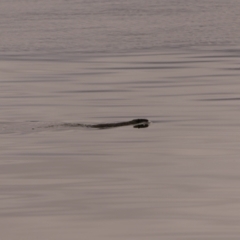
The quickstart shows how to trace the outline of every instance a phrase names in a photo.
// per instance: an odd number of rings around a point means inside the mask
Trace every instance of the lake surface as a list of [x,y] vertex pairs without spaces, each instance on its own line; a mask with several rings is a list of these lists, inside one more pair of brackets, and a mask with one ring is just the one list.
[[[4,240],[38,239],[61,240],[98,239],[110,240],[189,239],[239,240],[240,208],[240,147],[240,122],[240,62],[239,1],[183,1],[138,1],[134,0],[124,1],[42,1],[1,1],[0,8],[1,39],[0,44],[0,183],[0,238]],[[128,121],[137,118],[147,118],[152,122],[148,128],[136,129],[130,126],[102,130],[71,127],[44,127],[50,125],[58,126],[63,122],[90,124],[111,122]]]

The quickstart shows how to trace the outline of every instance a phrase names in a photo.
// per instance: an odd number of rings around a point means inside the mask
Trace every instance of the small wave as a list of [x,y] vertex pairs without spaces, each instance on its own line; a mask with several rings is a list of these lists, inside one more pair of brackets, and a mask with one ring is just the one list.
[[49,129],[54,130],[65,130],[74,128],[78,128],[99,129],[108,129],[121,127],[128,126],[132,126],[135,128],[146,128],[150,125],[150,121],[147,119],[134,119],[130,121],[115,122],[113,123],[85,124],[81,123],[58,123],[56,122],[46,123],[34,121],[19,123],[0,123],[0,132],[1,134],[14,133],[27,133],[35,131],[35,132],[47,130]]

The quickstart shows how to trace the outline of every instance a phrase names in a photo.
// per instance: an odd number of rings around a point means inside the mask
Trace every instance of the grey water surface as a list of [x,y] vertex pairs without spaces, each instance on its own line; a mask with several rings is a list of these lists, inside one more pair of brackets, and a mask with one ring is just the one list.
[[[0,240],[26,240],[31,239],[68,240],[114,240],[185,239],[238,240],[240,235],[240,147],[240,66],[239,1],[212,0],[208,1],[185,0],[175,1],[140,0],[116,1],[102,0],[96,1],[58,0],[41,1],[13,0],[3,0],[0,4],[0,102]],[[92,129],[81,127],[62,126],[61,123],[96,124],[110,122],[129,121],[136,118],[147,118],[152,122],[148,128],[138,129],[128,126],[111,129]]]

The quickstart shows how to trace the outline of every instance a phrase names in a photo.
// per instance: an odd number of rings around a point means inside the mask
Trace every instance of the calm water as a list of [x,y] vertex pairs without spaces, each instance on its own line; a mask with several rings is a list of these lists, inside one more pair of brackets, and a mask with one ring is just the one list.
[[[240,125],[240,62],[239,1],[223,1],[219,0],[203,1],[155,1],[130,0],[126,1],[49,1],[5,0],[0,3],[1,50],[0,59],[0,208],[0,238],[4,240],[39,239],[62,240],[96,239],[113,240],[185,239],[239,240],[240,208],[240,160],[240,134],[238,130]],[[97,123],[127,121],[134,118],[148,118],[152,123],[148,129],[138,129],[127,127],[105,130],[95,130],[83,128],[35,128],[64,122],[77,123]]]

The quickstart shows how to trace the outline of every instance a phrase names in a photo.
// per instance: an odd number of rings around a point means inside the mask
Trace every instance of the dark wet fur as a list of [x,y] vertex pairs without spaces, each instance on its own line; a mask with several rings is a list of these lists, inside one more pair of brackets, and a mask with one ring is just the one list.
[[132,125],[135,128],[147,128],[149,125],[149,121],[146,119],[135,119],[133,120],[124,122],[112,123],[95,124],[91,125],[87,125],[87,127],[94,128],[102,129],[113,128],[117,127],[128,126]]

